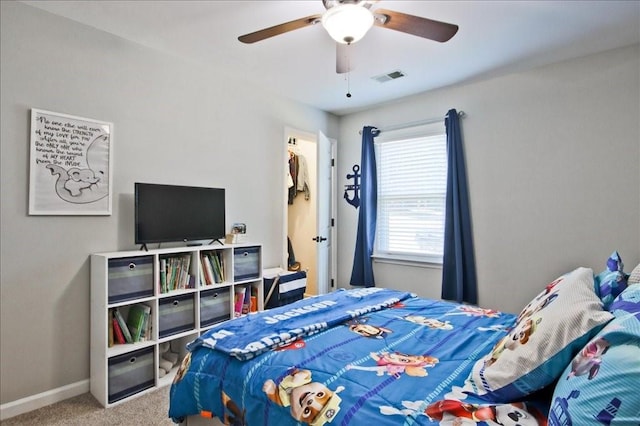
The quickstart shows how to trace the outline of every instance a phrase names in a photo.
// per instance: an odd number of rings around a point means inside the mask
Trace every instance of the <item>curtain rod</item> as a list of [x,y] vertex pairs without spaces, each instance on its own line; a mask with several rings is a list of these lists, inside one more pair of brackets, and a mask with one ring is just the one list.
[[[380,132],[390,131],[397,130],[435,123],[439,122],[447,117],[441,118],[434,118],[417,121],[390,126],[383,129],[379,128],[375,128]],[[458,117],[463,118],[467,115],[464,111],[458,111]],[[359,130],[359,134],[362,134],[362,130]]]

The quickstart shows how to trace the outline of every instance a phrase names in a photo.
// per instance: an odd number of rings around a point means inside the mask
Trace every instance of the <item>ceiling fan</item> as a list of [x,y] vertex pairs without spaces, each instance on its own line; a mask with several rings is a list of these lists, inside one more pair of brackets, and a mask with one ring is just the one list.
[[321,0],[326,9],[325,13],[312,15],[263,29],[238,37],[239,41],[250,44],[288,32],[321,23],[328,33],[337,43],[337,50],[336,73],[344,73],[350,70],[346,53],[344,47],[360,40],[373,25],[383,28],[387,28],[439,42],[445,42],[452,38],[458,30],[457,25],[434,20],[385,9],[379,9],[371,10],[372,5],[378,2],[378,0]]

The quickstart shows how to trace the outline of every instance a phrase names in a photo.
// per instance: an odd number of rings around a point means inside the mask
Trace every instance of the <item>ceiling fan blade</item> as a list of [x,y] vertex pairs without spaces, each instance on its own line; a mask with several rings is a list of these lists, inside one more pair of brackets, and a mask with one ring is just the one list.
[[346,73],[352,70],[350,54],[353,46],[341,43],[336,43],[336,73],[341,74]]
[[375,25],[380,27],[387,28],[440,42],[445,42],[452,38],[458,31],[458,26],[456,25],[403,13],[384,9],[377,9],[373,12],[376,16]]
[[239,41],[249,44],[288,32],[313,25],[321,21],[322,14],[316,14],[274,26],[237,37]]

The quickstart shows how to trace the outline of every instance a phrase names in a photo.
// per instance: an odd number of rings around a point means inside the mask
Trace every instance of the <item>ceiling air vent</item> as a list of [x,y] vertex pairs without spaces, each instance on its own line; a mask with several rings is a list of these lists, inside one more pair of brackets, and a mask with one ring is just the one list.
[[382,83],[400,78],[405,76],[404,72],[397,70],[399,71],[394,71],[389,73],[373,77],[371,78],[381,83]]

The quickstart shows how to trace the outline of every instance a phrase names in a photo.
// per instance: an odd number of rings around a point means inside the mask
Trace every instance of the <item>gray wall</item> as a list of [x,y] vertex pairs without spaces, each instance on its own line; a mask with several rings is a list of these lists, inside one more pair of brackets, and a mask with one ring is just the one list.
[[[581,265],[601,272],[610,253],[617,248],[630,271],[640,260],[640,48],[636,45],[495,79],[449,88],[411,97],[399,102],[351,115],[341,120],[337,176],[342,187],[353,164],[360,162],[360,130],[364,125],[385,126],[443,116],[452,107],[468,114],[461,122],[468,171],[478,277],[480,305],[516,313],[552,279]],[[410,267],[377,263],[374,267],[377,285],[414,291],[425,297],[440,297],[441,270]],[[343,287],[350,277],[358,212],[345,202],[339,201],[338,281]]]
[[[282,249],[284,192],[280,190],[285,126],[315,132],[319,129],[334,138],[337,134],[337,118],[321,111],[290,102],[217,71],[162,54],[19,3],[1,1],[1,238],[0,403],[7,403],[89,378],[89,257],[91,253],[135,248],[133,238],[133,182],[138,181],[227,187],[227,223],[246,222],[251,239],[264,244],[265,265],[278,266],[283,256]],[[114,122],[113,214],[109,216],[28,216],[29,136],[29,109],[36,108]]]

